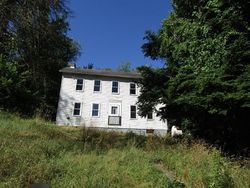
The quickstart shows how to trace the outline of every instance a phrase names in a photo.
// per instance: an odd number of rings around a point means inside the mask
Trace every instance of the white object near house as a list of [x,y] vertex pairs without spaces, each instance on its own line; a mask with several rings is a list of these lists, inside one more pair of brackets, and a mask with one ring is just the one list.
[[125,132],[130,131],[140,134],[159,134],[163,135],[167,133],[168,127],[166,121],[162,121],[156,116],[154,112],[148,114],[147,118],[143,118],[138,115],[136,103],[139,95],[140,94],[139,89],[135,81],[140,78],[140,73],[133,73],[117,72],[97,70],[81,69],[71,68],[67,67],[60,70],[62,73],[61,87],[56,120],[56,124],[60,125],[77,126],[83,126],[108,130],[112,130]]
[[178,130],[176,126],[172,126],[171,131],[171,135],[172,137],[176,136],[181,135],[183,134],[182,130]]

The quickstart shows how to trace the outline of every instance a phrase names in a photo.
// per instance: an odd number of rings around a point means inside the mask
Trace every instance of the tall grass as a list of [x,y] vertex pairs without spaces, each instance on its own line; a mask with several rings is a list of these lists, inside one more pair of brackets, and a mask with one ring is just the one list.
[[53,187],[165,187],[250,187],[250,170],[247,161],[245,166],[221,156],[220,151],[188,138],[178,139],[173,139],[168,136],[163,138],[151,136],[152,137],[137,136],[131,133],[125,134],[121,134],[113,132],[106,132],[83,128],[76,128],[58,127],[51,123],[45,122],[39,119],[22,119],[17,116],[1,112],[0,115],[0,187],[27,187],[33,183],[46,183]]

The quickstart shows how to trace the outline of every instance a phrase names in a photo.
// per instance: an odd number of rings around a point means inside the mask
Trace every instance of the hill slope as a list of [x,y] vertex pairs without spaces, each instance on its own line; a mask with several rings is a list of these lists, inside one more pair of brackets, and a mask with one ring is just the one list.
[[58,127],[53,124],[36,119],[22,119],[16,116],[1,112],[0,114],[0,187],[27,187],[33,183],[46,183],[53,187],[167,187],[249,187],[250,168],[246,166],[241,168],[236,162],[233,163],[222,157],[217,149],[207,148],[201,144],[192,142],[187,139],[173,139],[168,137],[164,138],[136,136],[132,134],[126,134],[108,133],[78,128],[72,128]]

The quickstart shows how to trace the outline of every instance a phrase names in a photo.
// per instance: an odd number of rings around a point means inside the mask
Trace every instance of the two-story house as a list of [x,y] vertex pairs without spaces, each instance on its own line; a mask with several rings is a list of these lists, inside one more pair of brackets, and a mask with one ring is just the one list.
[[140,73],[131,73],[83,69],[77,69],[73,67],[68,67],[60,70],[62,73],[61,87],[56,120],[57,125],[82,126],[109,130],[122,131],[122,132],[131,131],[140,134],[152,133],[164,135],[168,129],[167,122],[161,121],[154,112],[149,113],[147,117],[143,118],[139,116],[136,104],[140,91],[135,81],[140,78]]

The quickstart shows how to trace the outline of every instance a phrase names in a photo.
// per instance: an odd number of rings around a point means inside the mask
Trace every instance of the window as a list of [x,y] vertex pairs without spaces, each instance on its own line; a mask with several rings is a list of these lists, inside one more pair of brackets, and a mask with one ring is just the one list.
[[113,81],[112,84],[112,93],[119,93],[119,82],[117,81]]
[[132,105],[130,107],[130,117],[131,119],[135,119],[136,117],[136,106]]
[[136,84],[134,83],[130,83],[130,93],[131,95],[135,95],[136,93]]
[[99,80],[95,80],[94,83],[94,92],[99,92],[101,88],[101,81]]
[[148,111],[147,118],[147,119],[152,120],[153,118],[153,112],[151,110],[149,113]]
[[99,117],[99,106],[101,105],[97,104],[94,103],[92,106],[92,117]]
[[118,107],[116,106],[112,106],[111,109],[111,114],[113,115],[117,115],[118,113]]
[[74,103],[74,108],[73,115],[76,116],[80,116],[81,107],[81,103]]
[[77,79],[76,88],[77,91],[82,91],[83,89],[83,79]]

